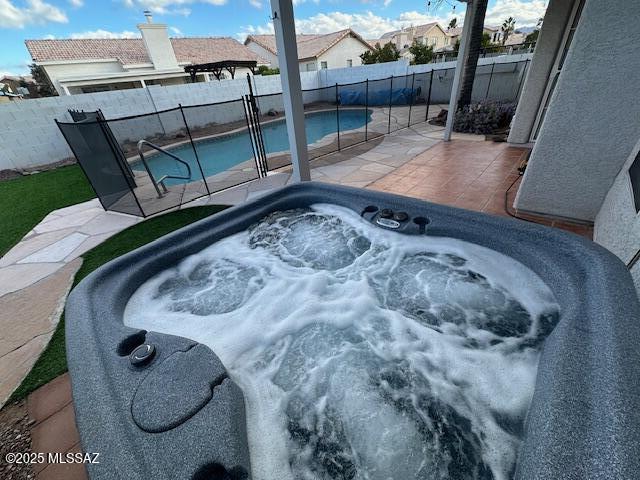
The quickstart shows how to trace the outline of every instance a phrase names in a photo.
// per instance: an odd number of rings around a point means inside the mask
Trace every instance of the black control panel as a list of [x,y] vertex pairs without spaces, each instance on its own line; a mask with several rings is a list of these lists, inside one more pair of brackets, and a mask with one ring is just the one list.
[[403,233],[414,234],[425,234],[429,220],[426,216],[411,216],[408,212],[400,210],[394,210],[390,208],[381,208],[374,205],[366,206],[362,213],[362,217],[368,220],[372,223],[382,228],[399,231]]

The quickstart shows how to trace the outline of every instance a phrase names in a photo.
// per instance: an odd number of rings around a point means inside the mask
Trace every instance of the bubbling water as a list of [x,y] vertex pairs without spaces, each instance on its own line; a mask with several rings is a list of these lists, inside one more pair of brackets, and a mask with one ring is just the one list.
[[558,308],[551,292],[535,274],[515,260],[483,247],[449,238],[405,235],[376,228],[346,208],[323,204],[307,209],[276,212],[244,232],[225,238],[147,281],[134,293],[125,310],[126,325],[191,338],[212,348],[244,391],[253,477],[257,479],[346,479],[363,480],[414,479],[500,479],[512,477],[524,419],[533,392],[540,345],[559,320]]

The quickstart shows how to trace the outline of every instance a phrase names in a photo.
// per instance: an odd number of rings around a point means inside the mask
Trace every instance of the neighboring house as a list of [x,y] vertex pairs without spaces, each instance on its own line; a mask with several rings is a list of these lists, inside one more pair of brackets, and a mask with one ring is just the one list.
[[[485,26],[483,28],[483,33],[489,35],[491,43],[498,44],[502,44],[502,39],[503,33],[499,27]],[[462,32],[462,27],[458,27],[454,28],[447,29],[446,33],[450,40],[450,46],[454,47]]]
[[6,103],[12,101],[18,100],[22,100],[22,95],[18,94],[10,93],[6,91],[2,90],[2,86],[0,86],[0,103]]
[[382,47],[385,43],[393,42],[403,57],[409,58],[412,55],[407,51],[414,41],[423,44],[429,45],[433,47],[434,51],[439,51],[447,48],[450,44],[451,40],[443,28],[437,22],[404,28],[400,30],[393,31],[385,33],[380,39],[369,42],[373,45],[379,42]]
[[[312,71],[330,68],[340,68],[361,65],[360,55],[372,48],[359,34],[350,29],[340,31],[327,34],[303,34],[297,35],[297,43],[300,71]],[[274,35],[249,35],[244,42],[245,46],[260,57],[266,59],[272,68],[278,67],[276,44]]]
[[[151,15],[147,15],[147,23],[137,25],[142,38],[120,39],[78,39],[26,40],[26,45],[34,62],[43,68],[59,94],[63,95],[135,88],[143,88],[149,85],[173,85],[191,82],[184,70],[187,65],[233,60],[257,61],[259,65],[266,63],[254,53],[236,40],[228,37],[170,38],[167,33],[167,25],[152,23]],[[206,72],[197,75],[197,81],[210,81],[214,77]],[[249,69],[238,69],[236,75],[243,75]]]
[[6,93],[19,95],[26,98],[31,97],[37,97],[37,86],[31,75],[26,75],[24,76],[5,76],[0,79],[0,89]]

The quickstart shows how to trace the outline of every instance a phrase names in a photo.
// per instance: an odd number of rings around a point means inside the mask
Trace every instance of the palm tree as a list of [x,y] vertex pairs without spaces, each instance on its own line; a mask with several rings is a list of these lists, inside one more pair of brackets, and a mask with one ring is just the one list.
[[508,38],[515,29],[515,25],[516,21],[513,17],[510,17],[504,21],[501,27],[501,30],[503,34],[502,39],[502,43],[504,46]]
[[477,9],[477,14],[474,18],[475,20],[471,25],[471,35],[469,44],[467,48],[468,53],[464,68],[464,74],[461,83],[461,89],[458,101],[457,108],[459,110],[467,106],[471,103],[471,98],[476,69],[478,60],[482,46],[484,20],[486,15],[488,0],[468,0],[467,13],[472,8]]

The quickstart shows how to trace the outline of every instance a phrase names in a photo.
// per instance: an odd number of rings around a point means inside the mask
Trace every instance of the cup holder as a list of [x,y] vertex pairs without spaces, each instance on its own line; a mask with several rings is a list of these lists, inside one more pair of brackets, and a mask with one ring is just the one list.
[[377,206],[371,205],[369,205],[364,208],[361,214],[361,216],[364,216],[366,214],[373,214],[377,212],[379,210]]
[[126,337],[118,344],[117,351],[117,355],[124,357],[129,356],[137,348],[145,343],[147,331],[141,330]]
[[430,222],[429,218],[424,217],[421,216],[413,218],[413,222],[419,227],[419,231],[421,234],[425,233],[426,229],[426,227]]

